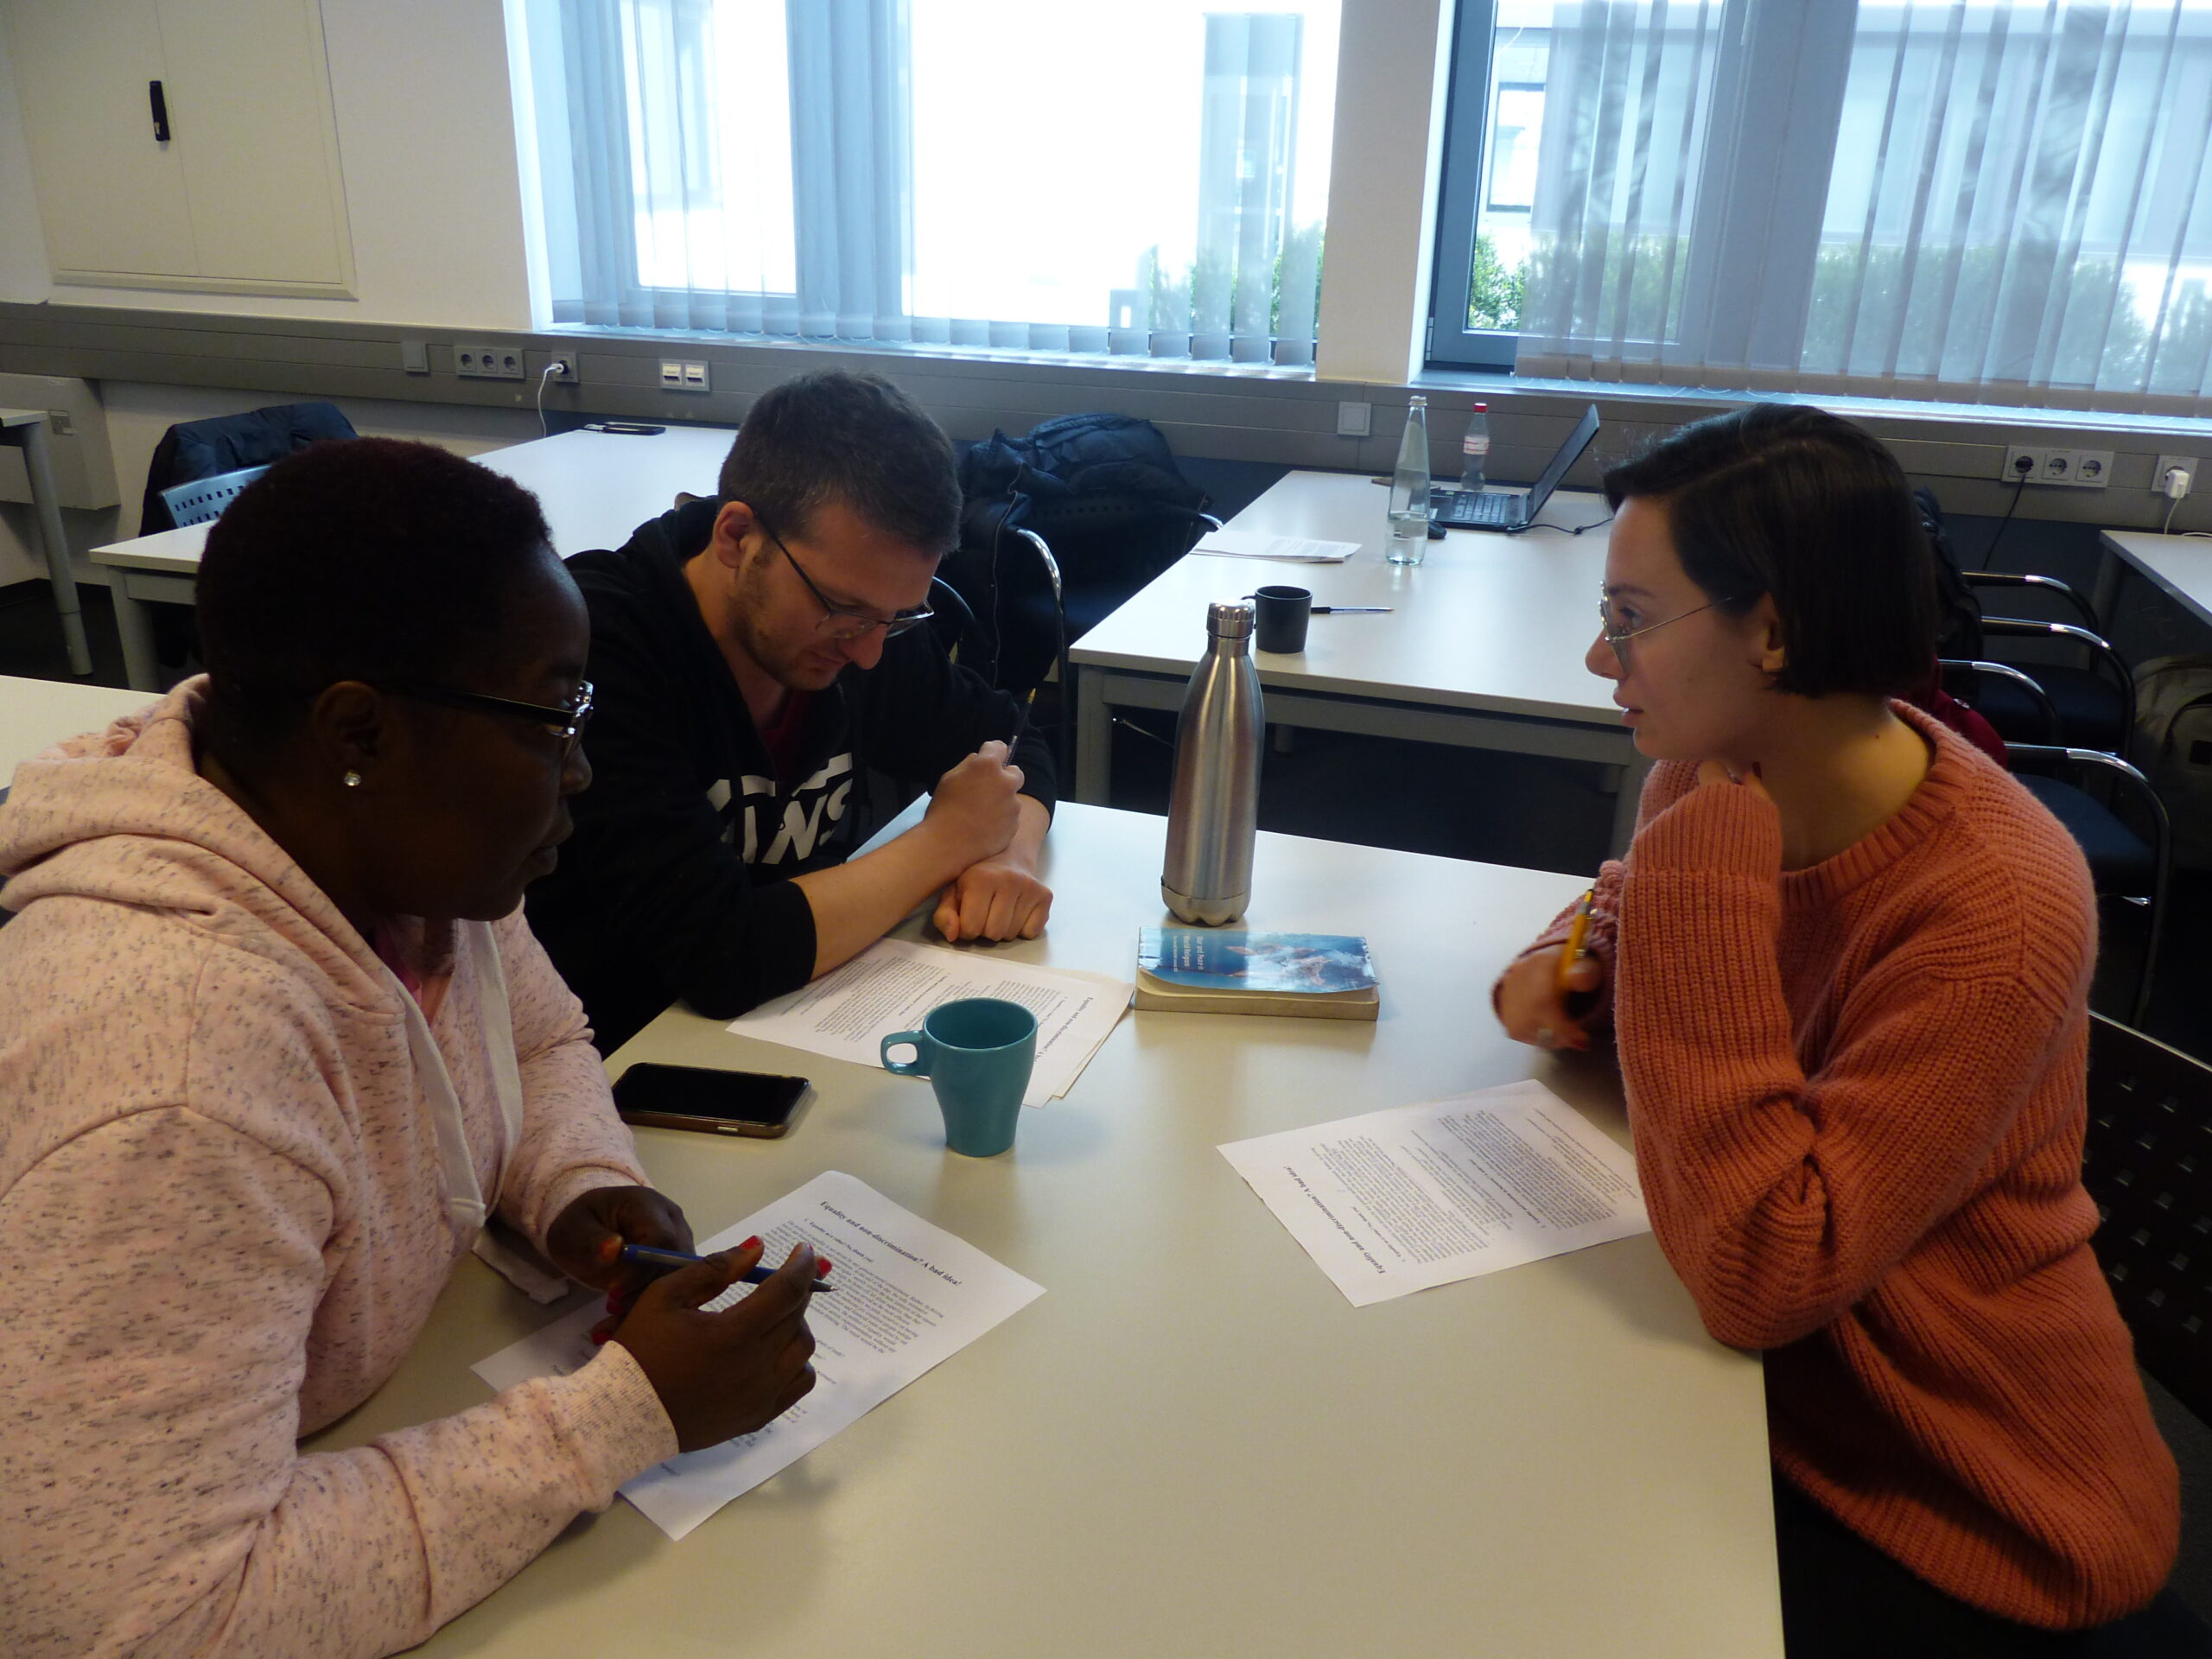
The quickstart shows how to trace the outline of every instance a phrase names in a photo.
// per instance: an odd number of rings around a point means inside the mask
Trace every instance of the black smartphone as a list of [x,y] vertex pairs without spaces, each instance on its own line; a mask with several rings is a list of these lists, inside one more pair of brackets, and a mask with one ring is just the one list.
[[786,1135],[811,1092],[810,1082],[804,1077],[647,1063],[633,1064],[612,1087],[620,1116],[630,1123],[751,1137],[778,1138]]
[[666,429],[664,425],[648,423],[612,421],[586,423],[582,429],[600,433],[630,435],[658,435]]

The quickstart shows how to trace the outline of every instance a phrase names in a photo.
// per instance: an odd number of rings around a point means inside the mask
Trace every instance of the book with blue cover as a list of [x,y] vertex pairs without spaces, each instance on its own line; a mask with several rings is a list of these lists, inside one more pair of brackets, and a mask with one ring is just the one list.
[[1363,937],[1168,927],[1141,930],[1134,1005],[1139,1009],[1252,1014],[1375,1020],[1379,1015],[1379,987],[1366,941]]

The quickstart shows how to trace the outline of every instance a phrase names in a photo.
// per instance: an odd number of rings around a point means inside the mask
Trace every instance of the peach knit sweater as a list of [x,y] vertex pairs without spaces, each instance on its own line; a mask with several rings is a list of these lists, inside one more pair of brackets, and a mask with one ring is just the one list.
[[[196,682],[134,719],[22,766],[0,816],[0,903],[21,914],[0,933],[0,1651],[10,1655],[378,1656],[412,1645],[512,1575],[580,1511],[609,1503],[619,1484],[676,1450],[668,1419],[626,1349],[611,1344],[582,1371],[516,1388],[476,1408],[342,1452],[300,1455],[295,1442],[367,1399],[411,1347],[462,1251],[442,1205],[436,1143],[409,1052],[401,986],[323,895],[233,803],[196,775],[190,749]],[[517,913],[497,926],[524,1093],[522,1135],[505,1147],[472,965],[408,927],[429,976],[431,1032],[452,1076],[480,1185],[533,1241],[572,1197],[594,1186],[643,1180],[580,1013]]]
[[1855,1531],[1948,1593],[1998,1615],[2043,1627],[2086,1627],[2142,1606],[2163,1586],[2177,1548],[2177,1471],[2152,1421],[2125,1331],[2088,1243],[2098,1217],[2079,1179],[2085,1128],[2086,990],[2094,953],[2094,901],[2082,860],[2067,833],[2011,777],[1936,721],[1896,706],[1935,749],[1927,779],[1891,822],[1819,866],[1784,874],[1777,813],[1742,786],[1696,787],[1693,766],[1663,763],[1650,774],[1632,848],[1599,881],[1592,935],[1611,962],[1613,1015],[1640,1177],[1658,1240],[1718,1340],[1766,1353],[1772,1456],[1783,1473]]

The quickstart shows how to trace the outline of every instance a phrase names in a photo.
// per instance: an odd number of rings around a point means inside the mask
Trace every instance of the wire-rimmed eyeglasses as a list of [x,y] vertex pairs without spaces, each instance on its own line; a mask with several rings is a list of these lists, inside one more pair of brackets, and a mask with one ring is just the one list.
[[825,613],[817,625],[817,633],[842,643],[855,640],[880,627],[886,639],[895,638],[931,620],[934,613],[928,607],[900,611],[888,619],[842,607],[833,603],[815,583],[779,537],[756,512],[753,520],[783,555]]
[[1624,626],[1617,617],[1610,596],[1601,594],[1599,605],[1602,636],[1624,665],[1627,655],[1624,646],[1627,641],[1664,627],[1691,616],[1730,602],[1726,598],[1716,598],[1705,604],[1659,620],[1632,627]]

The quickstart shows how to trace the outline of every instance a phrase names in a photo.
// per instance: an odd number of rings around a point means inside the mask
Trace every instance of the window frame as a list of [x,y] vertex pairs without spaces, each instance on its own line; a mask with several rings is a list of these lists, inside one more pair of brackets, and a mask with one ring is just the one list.
[[1484,184],[1484,149],[1487,135],[1489,82],[1495,48],[1496,0],[1456,0],[1443,137],[1434,246],[1432,251],[1430,298],[1423,361],[1427,366],[1508,374],[1514,370],[1521,335],[1514,331],[1469,329],[1465,322],[1477,226]]

